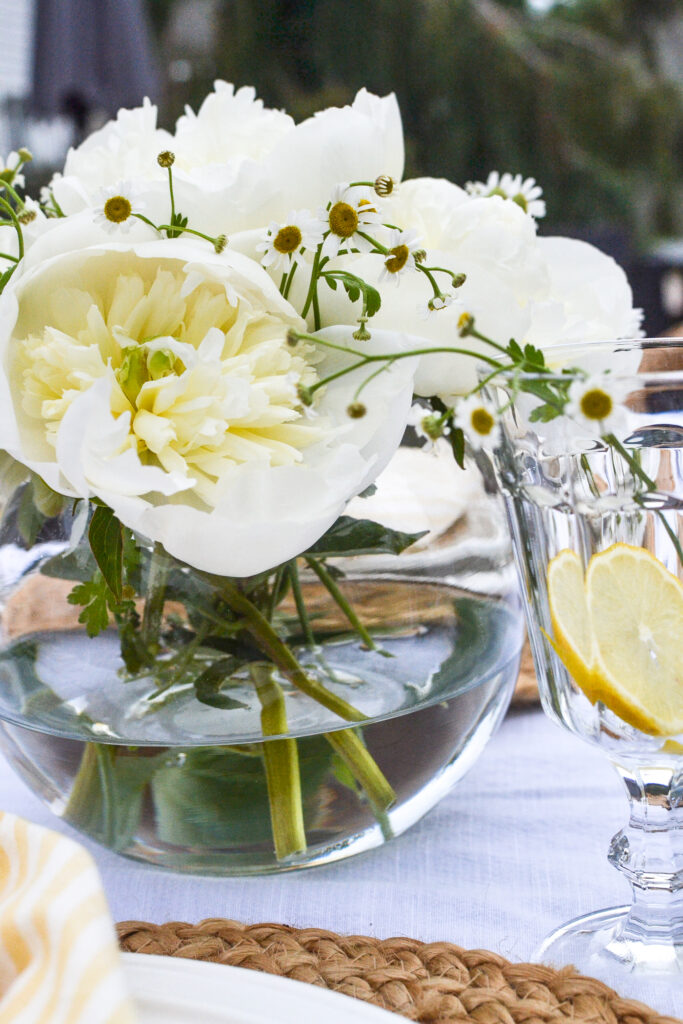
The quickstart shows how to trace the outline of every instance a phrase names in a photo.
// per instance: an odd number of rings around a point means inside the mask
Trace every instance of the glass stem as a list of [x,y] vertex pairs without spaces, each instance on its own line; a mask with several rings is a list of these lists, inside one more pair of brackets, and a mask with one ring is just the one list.
[[629,881],[633,894],[633,903],[621,929],[620,938],[644,946],[683,947],[683,771],[675,762],[681,758],[663,756],[661,762],[645,766],[612,760],[625,786],[630,801],[630,819],[628,825],[613,837],[608,854],[609,860]]

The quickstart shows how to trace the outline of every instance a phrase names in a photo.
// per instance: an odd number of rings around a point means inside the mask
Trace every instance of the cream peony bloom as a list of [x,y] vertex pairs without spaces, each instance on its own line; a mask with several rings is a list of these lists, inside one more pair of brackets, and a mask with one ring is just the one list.
[[[245,576],[266,570],[305,550],[335,521],[348,500],[379,473],[399,443],[410,404],[413,369],[406,360],[374,380],[367,390],[368,416],[356,422],[345,414],[360,377],[352,374],[328,386],[312,411],[302,408],[296,388],[309,386],[347,357],[310,344],[287,345],[287,329],[304,325],[258,264],[236,253],[214,254],[208,245],[175,240],[80,245],[81,236],[67,219],[49,233],[50,258],[31,260],[2,297],[0,308],[0,388],[0,446],[62,494],[105,501],[128,527],[164,545],[169,553],[198,568],[224,575]],[[340,343],[349,331],[335,332]]]

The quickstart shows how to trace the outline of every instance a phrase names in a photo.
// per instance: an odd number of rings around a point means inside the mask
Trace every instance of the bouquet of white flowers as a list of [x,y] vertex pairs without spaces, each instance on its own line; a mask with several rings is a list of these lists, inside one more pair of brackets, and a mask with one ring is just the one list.
[[[403,139],[396,99],[360,92],[350,107],[325,110],[297,126],[286,113],[265,108],[252,91],[218,82],[197,113],[187,110],[172,135],[157,127],[154,105],[126,110],[72,151],[38,202],[23,197],[21,170],[30,153],[12,154],[0,179],[0,448],[18,464],[5,471],[19,497],[8,505],[30,545],[58,517],[69,526],[59,553],[42,551],[39,571],[74,582],[69,598],[91,637],[116,625],[126,677],[153,679],[155,700],[182,687],[213,708],[240,708],[235,689],[247,677],[263,706],[264,759],[275,847],[280,860],[306,847],[296,741],[289,739],[282,685],[292,686],[351,723],[364,717],[300,662],[277,612],[291,598],[299,633],[310,647],[317,643],[298,574],[303,559],[369,649],[377,645],[338,584],[339,559],[362,552],[400,552],[417,538],[342,515],[349,500],[369,488],[390,460],[410,422],[430,439],[445,435],[460,463],[468,437],[474,446],[496,437],[496,412],[480,399],[475,367],[543,369],[555,343],[637,335],[639,323],[626,277],[615,262],[585,243],[536,234],[544,206],[534,180],[498,174],[464,188],[428,177],[403,182]],[[330,731],[328,741],[381,820],[395,795],[356,730]],[[93,767],[85,762],[71,800],[71,820],[80,823]],[[538,393],[553,416],[572,396]]]

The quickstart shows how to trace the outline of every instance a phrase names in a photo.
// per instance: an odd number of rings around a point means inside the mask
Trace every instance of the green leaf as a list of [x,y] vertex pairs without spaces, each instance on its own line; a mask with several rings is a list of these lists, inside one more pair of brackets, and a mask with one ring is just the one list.
[[89,528],[89,540],[93,555],[102,574],[117,602],[121,601],[123,585],[123,527],[111,509],[105,506],[98,506],[95,510]]
[[85,625],[88,636],[94,637],[107,628],[109,623],[110,600],[113,596],[107,583],[98,571],[91,581],[78,584],[72,589],[67,598],[68,603],[75,605],[83,605],[83,609],[79,616],[78,621]]
[[381,306],[381,296],[379,291],[363,279],[347,271],[336,270],[326,272],[320,276],[325,278],[329,286],[334,289],[337,285],[337,280],[341,282],[348,295],[350,301],[355,302],[363,295],[363,303],[367,314],[370,318],[377,313]]
[[464,462],[465,452],[465,438],[464,431],[459,427],[453,427],[452,431],[449,438],[456,462],[461,469],[465,468]]
[[562,414],[556,407],[545,403],[533,409],[529,415],[530,422],[548,422],[556,418]]
[[546,369],[545,358],[543,352],[529,343],[526,343],[524,350],[524,358],[532,366],[542,369]]
[[511,339],[507,347],[507,352],[511,359],[516,362],[522,362],[524,358],[524,354],[519,344],[513,339]]
[[144,792],[156,772],[166,765],[173,755],[165,751],[152,757],[134,748],[119,747],[89,742],[85,747],[80,766],[62,817],[72,825],[116,850],[125,849],[139,827]]
[[[182,765],[163,767],[155,773],[151,784],[155,815],[161,841],[180,846],[221,846],[229,848],[247,843],[255,849],[257,844],[272,843],[272,831],[266,778],[260,744],[246,744],[240,748],[207,747],[188,750]],[[323,819],[330,796],[329,784],[333,779],[331,767],[333,752],[322,736],[311,736],[297,740],[305,818],[308,828]]]
[[229,676],[240,666],[238,660],[233,657],[226,657],[215,662],[198,676],[194,681],[195,693],[199,701],[212,707],[226,710],[231,709],[247,709],[248,705],[220,691]]
[[367,314],[370,318],[377,313],[381,307],[381,296],[378,290],[366,284],[365,293],[365,297]]
[[424,535],[426,531],[410,534],[390,529],[370,520],[356,519],[342,515],[333,525],[305,554],[321,558],[380,553],[398,554]]

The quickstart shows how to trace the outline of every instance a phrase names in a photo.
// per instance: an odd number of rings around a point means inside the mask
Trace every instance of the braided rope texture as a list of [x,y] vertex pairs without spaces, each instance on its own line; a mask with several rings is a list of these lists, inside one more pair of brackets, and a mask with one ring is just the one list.
[[207,919],[195,926],[178,921],[160,925],[130,920],[118,925],[120,944],[125,951],[196,959],[263,971],[331,989],[366,1001],[423,1024],[683,1024],[679,1019],[659,1015],[640,1002],[622,998],[601,982],[576,973],[571,967],[558,970],[541,965],[513,963],[490,951],[465,949],[447,942],[425,943],[402,937],[380,940],[364,936],[344,936],[317,928],[299,929],[279,924],[245,924],[225,919]]

